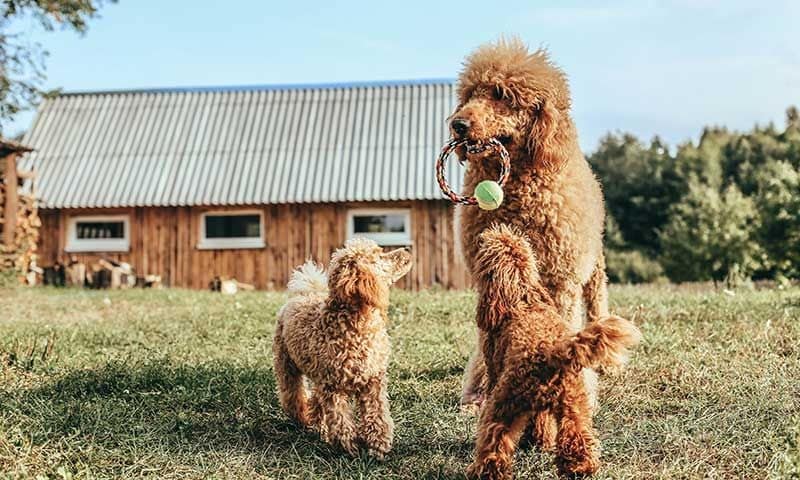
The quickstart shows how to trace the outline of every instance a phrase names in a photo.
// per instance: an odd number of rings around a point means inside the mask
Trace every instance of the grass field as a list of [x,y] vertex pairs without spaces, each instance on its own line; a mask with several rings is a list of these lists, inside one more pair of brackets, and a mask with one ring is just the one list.
[[[282,294],[250,293],[230,297],[204,292],[172,290],[102,292],[42,289],[0,289],[0,478],[401,478],[459,478],[471,457],[476,420],[459,412],[457,403],[462,369],[472,347],[474,296],[467,292],[394,293],[390,315],[394,352],[390,368],[391,407],[396,423],[395,448],[385,463],[345,457],[289,423],[277,406],[270,351],[275,312],[283,300]],[[604,375],[601,386],[601,409],[595,420],[603,442],[604,467],[597,478],[621,479],[742,478],[800,478],[798,438],[800,423],[800,290],[738,292],[733,296],[705,288],[613,287],[612,308],[640,325],[646,337],[626,370]],[[550,457],[529,450],[517,456],[517,478],[556,479]]]

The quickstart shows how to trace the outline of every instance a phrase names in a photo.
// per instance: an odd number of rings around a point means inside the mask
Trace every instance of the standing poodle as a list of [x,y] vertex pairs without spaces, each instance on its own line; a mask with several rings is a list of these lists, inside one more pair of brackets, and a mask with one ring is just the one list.
[[[374,457],[383,458],[392,447],[393,423],[389,411],[386,374],[390,350],[390,345],[386,328],[390,286],[411,269],[411,256],[407,250],[399,249],[386,253],[372,240],[357,238],[349,241],[332,255],[327,275],[310,261],[294,272],[288,286],[290,299],[280,311],[273,344],[274,366],[281,404],[284,410],[297,421],[318,431],[325,442],[339,445],[352,455],[357,454],[359,442],[363,442]],[[352,419],[350,400],[354,399],[361,419],[358,425]],[[313,382],[313,390],[309,399],[304,384],[304,376]]]
[[555,419],[554,428],[547,429],[548,443],[554,444],[559,470],[565,475],[592,474],[598,469],[598,441],[592,426],[592,413],[581,373],[582,368],[617,365],[623,361],[626,349],[639,341],[640,333],[633,324],[619,317],[602,318],[574,334],[560,315],[547,289],[542,285],[536,264],[536,258],[528,242],[516,228],[500,225],[486,230],[479,235],[479,249],[474,266],[479,282],[479,307],[477,320],[483,339],[482,348],[488,373],[486,401],[482,408],[478,430],[475,461],[468,470],[471,476],[484,479],[510,478],[515,445],[534,415],[543,412]]
[[[459,105],[450,118],[450,128],[454,138],[477,142],[497,137],[504,145],[511,156],[511,174],[504,188],[506,201],[495,211],[486,211],[472,207],[459,208],[462,250],[479,289],[482,278],[475,274],[474,261],[480,253],[479,234],[496,221],[516,226],[527,235],[536,254],[543,287],[548,291],[559,314],[574,332],[583,325],[584,311],[590,322],[608,316],[607,289],[603,248],[604,202],[600,186],[580,150],[575,126],[570,116],[571,98],[565,74],[550,61],[546,51],[540,50],[531,53],[520,40],[502,40],[480,47],[467,58],[459,79]],[[499,162],[488,153],[469,153],[463,147],[456,152],[468,165],[465,175],[464,192],[472,192],[479,181],[498,177]],[[480,404],[483,395],[485,376],[484,361],[478,348],[466,368],[462,404]],[[596,388],[596,374],[587,369],[583,375],[591,396]],[[552,419],[542,418],[535,422],[540,425],[551,423]]]

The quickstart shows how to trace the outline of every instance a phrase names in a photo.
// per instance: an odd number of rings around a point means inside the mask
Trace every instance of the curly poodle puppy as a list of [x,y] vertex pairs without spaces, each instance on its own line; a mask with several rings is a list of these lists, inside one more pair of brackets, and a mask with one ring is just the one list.
[[[310,261],[294,272],[288,286],[290,298],[280,311],[273,344],[274,368],[282,407],[292,417],[302,424],[318,431],[323,440],[333,445],[339,445],[352,455],[357,454],[360,441],[364,443],[371,455],[382,458],[390,451],[393,437],[393,426],[388,403],[386,375],[391,344],[386,330],[389,287],[411,269],[411,255],[406,249],[400,249],[385,253],[375,242],[360,237],[349,241],[332,255],[327,274]],[[361,419],[357,426],[354,422],[350,404],[353,398]],[[304,383],[305,376],[313,383],[312,394],[308,397]]]
[[545,412],[556,420],[553,429],[547,429],[555,448],[559,470],[566,475],[591,474],[598,469],[598,441],[592,425],[592,413],[581,373],[582,368],[617,365],[624,361],[626,349],[640,341],[640,332],[631,322],[615,316],[600,319],[574,334],[559,313],[537,270],[535,255],[529,243],[516,228],[500,225],[486,230],[479,236],[479,249],[474,266],[480,281],[479,289],[478,326],[484,334],[482,348],[488,373],[487,398],[481,412],[477,438],[476,457],[468,472],[472,477],[484,479],[509,478],[516,444],[527,425],[538,412]]
[[[542,285],[549,293],[559,314],[574,331],[584,325],[584,312],[590,322],[608,316],[607,284],[603,251],[604,201],[599,183],[580,150],[575,126],[570,116],[570,92],[565,74],[553,64],[545,50],[530,51],[520,40],[513,38],[481,46],[467,58],[458,83],[459,105],[449,119],[453,138],[465,139],[474,143],[496,138],[504,144],[511,157],[511,174],[504,188],[506,201],[495,211],[487,211],[472,207],[459,207],[460,243],[467,264],[474,272],[474,261],[479,254],[479,234],[496,221],[517,226],[527,235],[537,256]],[[498,177],[499,161],[488,153],[469,153],[463,147],[456,152],[468,164],[464,180],[464,192],[472,192],[479,181]],[[485,376],[484,363],[478,348],[467,366],[461,404],[481,404]],[[584,374],[587,389],[591,392],[595,390],[596,376],[588,369]],[[477,276],[473,280],[480,285],[481,277]],[[536,423],[548,424],[548,418]]]

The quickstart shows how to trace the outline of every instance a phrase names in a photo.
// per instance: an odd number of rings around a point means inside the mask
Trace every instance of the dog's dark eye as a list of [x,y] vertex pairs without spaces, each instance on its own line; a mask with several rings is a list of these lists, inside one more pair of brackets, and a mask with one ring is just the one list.
[[499,136],[498,139],[502,144],[507,146],[508,145],[511,143],[512,139],[512,137],[508,135],[503,135],[505,136]]
[[504,94],[503,89],[497,86],[493,88],[492,93],[494,99],[497,100],[503,100],[504,96]]

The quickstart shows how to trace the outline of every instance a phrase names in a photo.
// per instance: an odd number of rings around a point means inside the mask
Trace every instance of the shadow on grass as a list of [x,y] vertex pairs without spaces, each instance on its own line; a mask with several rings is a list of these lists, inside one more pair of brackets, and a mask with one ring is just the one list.
[[170,463],[184,463],[191,467],[199,457],[217,458],[229,456],[248,457],[249,467],[265,473],[314,471],[312,476],[346,478],[357,477],[381,478],[384,474],[407,469],[416,478],[462,478],[460,462],[439,464],[416,460],[427,457],[432,450],[444,453],[446,457],[469,457],[472,446],[466,442],[434,445],[421,439],[405,444],[399,443],[385,464],[365,457],[352,459],[321,442],[316,435],[301,428],[285,416],[278,404],[272,370],[219,362],[200,366],[180,365],[164,360],[144,363],[111,363],[97,369],[75,371],[42,387],[0,395],[0,407],[12,414],[9,419],[30,435],[34,444],[43,445],[69,438],[70,448],[77,455],[84,450],[107,452],[132,451],[147,452]]

